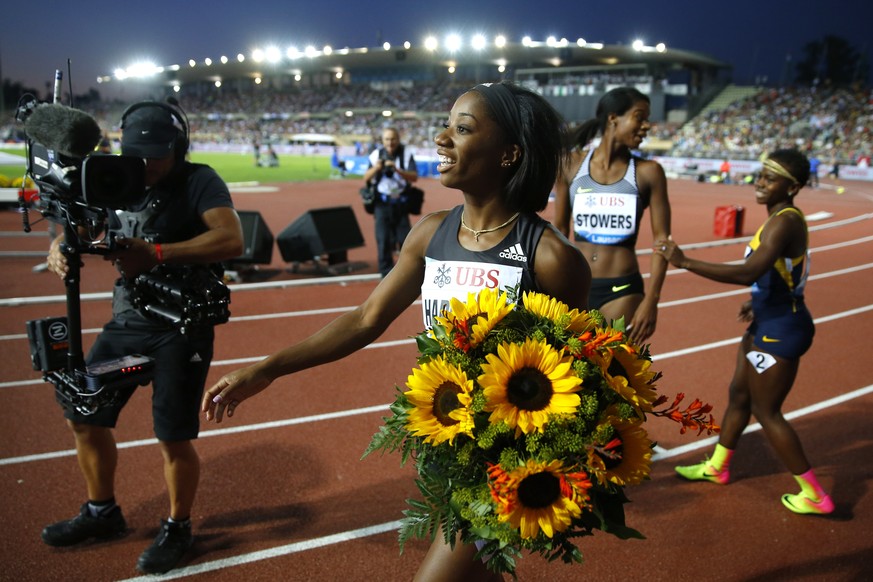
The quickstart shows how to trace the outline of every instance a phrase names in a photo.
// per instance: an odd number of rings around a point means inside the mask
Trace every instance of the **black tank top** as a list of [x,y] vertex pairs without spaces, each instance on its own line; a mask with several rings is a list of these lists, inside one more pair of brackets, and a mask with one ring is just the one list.
[[426,252],[426,270],[422,288],[422,300],[424,323],[427,328],[432,327],[433,318],[449,307],[449,299],[454,298],[465,301],[468,293],[476,293],[484,288],[495,288],[503,291],[518,288],[520,293],[526,291],[537,291],[534,264],[535,250],[548,223],[536,214],[521,214],[502,241],[490,249],[482,251],[473,251],[463,248],[458,241],[463,206],[458,206],[450,211],[433,235]]

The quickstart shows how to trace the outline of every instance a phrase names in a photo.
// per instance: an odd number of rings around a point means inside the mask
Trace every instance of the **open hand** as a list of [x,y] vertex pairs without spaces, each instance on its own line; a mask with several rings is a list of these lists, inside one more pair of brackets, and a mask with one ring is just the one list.
[[257,364],[227,374],[205,392],[201,404],[201,411],[206,413],[206,419],[220,423],[225,413],[231,418],[239,404],[248,398],[262,391],[272,383],[272,379],[258,369]]

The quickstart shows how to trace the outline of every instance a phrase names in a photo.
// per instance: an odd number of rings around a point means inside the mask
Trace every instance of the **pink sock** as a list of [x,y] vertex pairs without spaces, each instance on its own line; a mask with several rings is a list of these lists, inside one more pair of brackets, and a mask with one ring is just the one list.
[[817,479],[811,467],[808,471],[800,475],[794,475],[794,477],[801,487],[802,492],[806,494],[810,499],[817,500],[821,500],[826,494]]

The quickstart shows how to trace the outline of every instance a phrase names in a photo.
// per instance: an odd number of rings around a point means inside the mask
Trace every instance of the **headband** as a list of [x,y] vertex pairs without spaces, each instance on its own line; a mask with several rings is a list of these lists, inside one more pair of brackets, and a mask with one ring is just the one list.
[[769,158],[763,161],[763,167],[771,171],[776,174],[789,180],[795,184],[799,184],[798,180],[787,170],[781,165],[777,162]]
[[474,90],[484,97],[498,124],[510,134],[510,140],[520,146],[522,142],[520,134],[523,124],[520,110],[514,94],[507,86],[501,83],[484,83],[475,86]]

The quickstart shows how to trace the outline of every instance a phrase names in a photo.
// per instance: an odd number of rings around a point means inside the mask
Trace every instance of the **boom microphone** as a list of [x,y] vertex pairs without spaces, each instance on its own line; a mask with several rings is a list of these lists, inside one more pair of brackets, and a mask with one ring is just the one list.
[[25,131],[29,138],[47,148],[67,157],[82,158],[94,151],[102,136],[102,132],[95,119],[83,111],[59,104],[41,104],[36,107],[25,122]]

